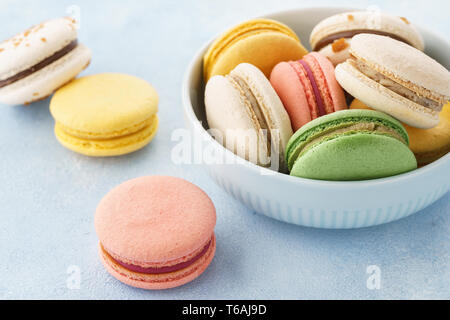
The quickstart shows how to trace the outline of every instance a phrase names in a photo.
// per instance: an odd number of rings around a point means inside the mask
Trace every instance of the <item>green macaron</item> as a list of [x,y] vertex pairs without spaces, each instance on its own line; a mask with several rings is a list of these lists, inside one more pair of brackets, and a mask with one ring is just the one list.
[[318,118],[310,122],[297,131],[290,139],[286,149],[286,159],[291,175],[304,178],[333,181],[355,181],[375,179],[393,176],[413,170],[417,168],[417,163],[414,155],[409,148],[409,137],[401,123],[386,114],[377,111],[367,110],[345,110]]

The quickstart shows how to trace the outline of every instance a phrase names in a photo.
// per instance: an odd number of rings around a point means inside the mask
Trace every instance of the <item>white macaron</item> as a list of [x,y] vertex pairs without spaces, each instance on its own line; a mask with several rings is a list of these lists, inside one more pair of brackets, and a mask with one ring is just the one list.
[[392,38],[409,44],[422,51],[424,50],[424,42],[422,37],[413,25],[406,18],[394,16],[376,11],[368,10],[342,13],[330,17],[320,22],[313,30],[310,37],[310,44],[314,51],[317,51],[326,56],[335,66],[340,63],[345,62],[349,57],[349,49],[351,44],[351,40],[355,35],[363,33],[368,33],[388,36]]
[[209,132],[227,148],[239,156],[255,164],[284,172],[288,171],[284,158],[285,148],[293,133],[289,117],[281,101],[265,75],[256,67],[247,63],[241,63],[229,75],[212,77],[208,82],[205,91],[205,103],[208,126],[215,131]]
[[424,53],[404,43],[385,36],[366,34],[361,34],[353,37],[350,53],[352,57],[344,63],[338,65],[335,72],[337,80],[346,91],[372,108],[386,113],[413,127],[424,129],[429,129],[439,125],[439,114],[444,106],[450,99],[450,73],[446,68]]
[[44,99],[49,96],[56,90],[74,78],[89,65],[91,58],[91,51],[85,46],[78,43],[76,25],[73,19],[67,17],[51,20],[37,25],[10,39],[0,43],[0,103],[12,105],[27,104]]

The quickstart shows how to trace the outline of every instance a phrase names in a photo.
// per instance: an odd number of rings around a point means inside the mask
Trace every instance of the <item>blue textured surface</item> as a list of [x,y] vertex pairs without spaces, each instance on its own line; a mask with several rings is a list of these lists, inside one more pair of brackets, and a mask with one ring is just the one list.
[[[180,91],[183,73],[194,52],[215,34],[234,23],[273,11],[304,6],[338,5],[336,1],[274,1],[264,0],[242,1],[72,1],[22,1],[0,0],[0,39],[7,38],[42,20],[63,15],[69,5],[76,4],[81,8],[80,40],[93,50],[93,62],[84,74],[116,71],[139,76],[151,82],[160,93],[160,131],[149,147],[128,156],[108,159],[93,159],[72,153],[58,144],[53,134],[53,121],[48,110],[48,100],[26,107],[1,106],[0,129],[0,153],[2,157],[0,171],[0,299],[84,299],[235,299],[382,298],[450,298],[450,198],[448,194],[432,206],[409,218],[379,227],[349,231],[316,230],[284,224],[251,212],[220,189],[199,166],[176,166],[169,160],[173,143],[170,138],[174,129],[183,127]],[[216,231],[218,244],[216,256],[211,266],[200,278],[183,287],[161,292],[150,292],[127,287],[108,275],[97,258],[97,239],[93,224],[93,216],[97,203],[111,188],[128,179],[150,174],[166,174],[185,178],[197,184],[209,194],[215,203],[218,215]],[[448,1],[359,1],[357,5],[363,8],[376,3],[383,10],[402,16],[446,35],[450,34],[450,25],[446,14],[450,8]],[[366,267],[377,264],[381,271],[381,290],[368,290]],[[69,266],[77,266],[81,272],[80,289],[68,289],[67,281],[74,278],[67,273]],[[344,6],[354,5],[355,1],[339,1]]]

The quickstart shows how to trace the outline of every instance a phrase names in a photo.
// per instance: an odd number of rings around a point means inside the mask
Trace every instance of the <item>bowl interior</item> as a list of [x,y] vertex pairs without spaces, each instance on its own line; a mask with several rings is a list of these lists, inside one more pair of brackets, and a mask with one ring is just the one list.
[[[269,18],[277,20],[287,25],[295,31],[305,46],[310,50],[309,40],[310,34],[315,25],[325,18],[338,13],[351,11],[356,9],[337,7],[332,8],[313,8],[292,10],[266,15],[265,18]],[[187,71],[184,81],[184,85],[183,94],[188,101],[184,101],[188,113],[193,112],[196,118],[201,124],[206,131],[208,128],[206,118],[204,102],[204,90],[205,84],[203,80],[203,56],[212,41],[207,44],[197,53]],[[425,41],[426,49],[426,53],[438,61],[448,69],[450,69],[450,43],[442,36],[423,27],[417,26]],[[445,157],[450,159],[450,154]]]

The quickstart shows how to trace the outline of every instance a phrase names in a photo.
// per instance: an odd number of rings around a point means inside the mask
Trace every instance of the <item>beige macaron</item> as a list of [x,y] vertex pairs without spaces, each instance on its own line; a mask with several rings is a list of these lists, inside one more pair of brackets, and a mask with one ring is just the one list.
[[85,46],[78,42],[77,35],[76,22],[68,17],[51,20],[32,27],[10,39],[0,43],[0,103],[13,105],[26,104],[44,99],[49,96],[56,90],[74,78],[89,65],[91,58],[91,51]]
[[385,36],[369,34],[360,34],[353,38],[350,51],[352,58],[336,67],[336,79],[345,90],[353,96],[374,109],[384,112],[413,127],[424,129],[436,127],[439,123],[439,115],[445,103],[450,100],[450,72],[436,61],[422,52],[404,43]]
[[208,125],[212,129],[211,134],[228,149],[241,157],[255,164],[284,172],[287,170],[284,158],[285,148],[293,133],[289,117],[281,101],[265,75],[256,67],[250,64],[244,63],[239,65],[226,76],[214,76],[208,82],[205,91],[205,102]]
[[424,42],[422,36],[407,18],[394,16],[376,11],[368,10],[342,13],[332,16],[320,22],[313,30],[310,37],[310,44],[314,51],[317,51],[329,58],[334,65],[344,62],[349,58],[349,49],[351,44],[351,40],[355,35],[363,33],[368,33],[388,36],[392,38],[409,44],[422,51],[424,50]]

